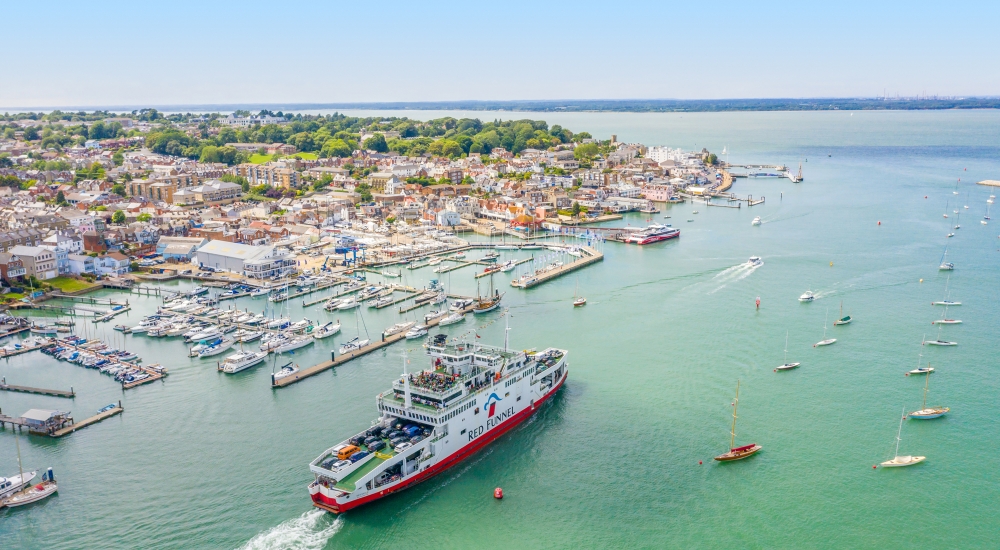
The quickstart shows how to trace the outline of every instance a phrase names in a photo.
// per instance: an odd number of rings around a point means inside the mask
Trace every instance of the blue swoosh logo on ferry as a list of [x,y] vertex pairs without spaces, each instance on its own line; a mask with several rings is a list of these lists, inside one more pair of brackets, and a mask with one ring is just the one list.
[[484,405],[483,410],[486,412],[487,408],[494,399],[498,402],[502,400],[496,393],[492,393],[488,398],[485,404]]

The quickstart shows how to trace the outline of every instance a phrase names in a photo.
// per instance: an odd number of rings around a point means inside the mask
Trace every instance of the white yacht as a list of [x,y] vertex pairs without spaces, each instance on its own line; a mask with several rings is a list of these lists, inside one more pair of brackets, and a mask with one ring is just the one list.
[[756,256],[751,256],[753,257],[750,257],[747,263],[750,266],[754,267],[758,267],[763,265],[763,262],[761,258]]
[[368,338],[363,340],[356,336],[355,338],[341,345],[338,350],[338,353],[343,354],[350,353],[356,351],[369,344]]
[[224,338],[214,344],[202,349],[198,353],[198,357],[201,358],[209,357],[221,354],[230,349],[234,345],[235,340],[231,338]]
[[814,301],[815,297],[814,293],[812,291],[808,291],[804,293],[797,299],[801,302],[809,302]]
[[283,353],[295,350],[313,344],[315,339],[309,336],[304,336],[288,340],[282,343],[273,350],[276,353]]
[[463,321],[465,318],[465,314],[460,311],[458,311],[449,315],[440,321],[439,326],[445,326]]
[[228,374],[233,374],[249,368],[261,362],[267,357],[268,353],[261,351],[256,352],[252,351],[241,351],[237,353],[229,356],[219,365],[219,370]]
[[388,328],[383,332],[383,336],[386,337],[391,336],[398,333],[406,331],[415,325],[415,322],[405,322],[401,323],[397,323],[392,326]]
[[762,222],[760,216],[756,216],[752,221],[752,226],[760,226]]
[[408,331],[405,335],[406,339],[412,339],[419,338],[428,334],[429,327],[425,325],[416,325]]
[[359,307],[360,303],[356,299],[352,297],[345,300],[337,306],[336,310],[346,310],[353,309]]
[[296,374],[300,371],[299,367],[291,362],[284,364],[277,372],[272,372],[272,385],[274,385],[277,381],[282,379],[287,378]]
[[27,487],[36,476],[37,471],[31,471],[8,477],[0,477],[0,502],[26,487]]
[[322,339],[333,335],[339,332],[341,328],[339,320],[336,322],[330,322],[326,323],[315,330],[310,334],[316,339]]
[[440,317],[448,315],[448,310],[433,310],[424,316],[424,321],[429,322]]

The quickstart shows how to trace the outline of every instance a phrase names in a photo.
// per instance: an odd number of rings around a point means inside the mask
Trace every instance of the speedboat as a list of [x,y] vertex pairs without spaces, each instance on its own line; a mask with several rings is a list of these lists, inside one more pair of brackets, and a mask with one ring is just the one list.
[[763,265],[763,262],[761,258],[756,256],[751,256],[753,257],[750,257],[747,263],[749,266],[756,267]]
[[428,261],[428,265],[432,266],[440,264],[443,260],[441,257],[434,257]]
[[812,291],[808,291],[804,293],[797,299],[801,302],[809,302],[814,301],[815,297],[814,293]]
[[939,266],[939,270],[954,270],[954,264],[950,262],[944,262]]
[[406,339],[413,339],[418,338],[424,336],[428,334],[428,326],[424,325],[416,325],[408,331],[405,335]]
[[402,332],[406,331],[415,325],[415,322],[404,322],[402,323],[397,323],[383,331],[383,337],[387,337]]
[[758,226],[762,224],[761,219],[759,215],[752,220],[752,226]]
[[333,335],[339,332],[341,328],[339,320],[337,323],[329,322],[319,327],[311,333],[314,339],[322,339]]
[[342,354],[350,353],[356,351],[369,344],[368,338],[363,340],[356,336],[355,338],[345,343],[339,347],[338,352]]
[[459,311],[449,315],[440,321],[439,326],[445,326],[463,321],[465,318],[465,314]]
[[228,374],[233,374],[249,368],[261,362],[267,357],[268,353],[261,351],[256,352],[252,351],[241,351],[237,353],[229,356],[219,365],[219,370]]

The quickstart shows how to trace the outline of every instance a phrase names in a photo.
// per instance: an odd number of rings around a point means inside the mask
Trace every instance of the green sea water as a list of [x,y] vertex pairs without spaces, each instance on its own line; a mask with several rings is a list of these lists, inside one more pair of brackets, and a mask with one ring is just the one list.
[[[511,345],[517,348],[558,346],[569,350],[570,376],[563,390],[532,419],[459,466],[414,488],[338,517],[312,509],[305,486],[313,479],[306,464],[330,445],[368,426],[376,414],[374,399],[400,371],[404,348],[415,366],[426,360],[415,343],[397,344],[281,390],[269,389],[269,363],[230,377],[216,372],[215,361],[188,359],[183,342],[112,333],[110,326],[155,311],[158,299],[133,296],[130,316],[95,329],[171,371],[166,380],[123,392],[108,376],[35,353],[0,362],[0,374],[13,384],[76,389],[76,399],[1,393],[0,410],[17,415],[32,407],[71,410],[78,419],[121,399],[125,413],[59,440],[30,436],[19,439],[23,461],[29,468],[53,467],[61,485],[58,495],[32,507],[0,511],[2,548],[450,548],[689,547],[820,548],[994,547],[1000,506],[997,404],[1000,313],[1000,219],[981,224],[990,190],[972,182],[1000,176],[1000,112],[702,113],[697,114],[477,113],[482,118],[539,118],[600,137],[718,152],[726,145],[732,162],[803,163],[804,183],[778,179],[737,180],[733,192],[767,197],[764,205],[739,210],[688,204],[670,206],[654,220],[681,228],[680,239],[644,247],[604,243],[605,261],[525,292],[507,287],[510,274],[498,275],[511,315]],[[944,419],[904,422],[900,454],[927,455],[927,462],[910,468],[873,470],[871,466],[892,456],[901,411],[919,409],[925,379],[905,376],[921,355],[935,367],[928,404],[952,407]],[[936,339],[943,310],[929,304],[944,297],[948,274],[937,269],[946,246],[956,268],[949,278],[950,298],[964,303],[948,312],[965,323],[940,329],[957,348],[921,347],[922,338]],[[755,442],[765,447],[756,457],[718,465],[711,458],[727,449],[736,381],[741,382],[737,444]],[[293,356],[303,366],[329,358],[329,348],[357,334],[353,315],[340,313],[344,333]],[[478,326],[484,343],[503,344],[503,322],[496,313],[441,330],[455,336]],[[0,476],[17,472],[14,435],[0,431]],[[395,312],[363,310],[364,327],[373,335],[400,319]],[[476,293],[471,267],[442,278],[454,293]],[[291,303],[291,318],[332,319],[338,315]],[[404,272],[405,283],[421,286],[434,275],[429,268]],[[795,372],[772,372],[782,362],[787,331],[789,360],[803,363]],[[610,226],[648,224],[646,215],[632,214]],[[854,323],[831,328],[842,304]],[[240,299],[236,306],[262,312],[264,300]],[[570,307],[576,285],[589,302],[585,308]],[[753,270],[740,266],[754,254],[765,264]],[[808,289],[820,296],[813,304],[796,301]],[[491,498],[496,486],[504,487],[503,502]],[[825,335],[838,343],[813,349]],[[440,114],[405,112],[416,119]]]

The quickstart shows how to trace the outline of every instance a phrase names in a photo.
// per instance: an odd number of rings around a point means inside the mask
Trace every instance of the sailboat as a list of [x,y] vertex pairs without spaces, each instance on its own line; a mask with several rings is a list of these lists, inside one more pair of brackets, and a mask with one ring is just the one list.
[[947,271],[954,270],[954,264],[950,262],[945,261],[947,254],[947,246],[940,262],[939,270],[943,270]]
[[828,309],[824,321],[824,339],[814,345],[813,347],[823,346],[827,346],[833,344],[838,340],[835,338],[827,339],[826,336],[827,327]]
[[585,297],[579,296],[578,289],[578,280],[577,278],[576,289],[574,294],[574,298],[573,307],[579,307],[585,305],[587,301]]
[[894,458],[890,460],[882,462],[880,465],[883,467],[897,467],[910,466],[924,461],[927,457],[923,456],[901,456],[898,454],[899,448],[899,444],[901,440],[901,433],[902,421],[906,418],[905,407],[903,409],[903,414],[901,418],[896,440],[896,449]]
[[843,304],[841,300],[840,309],[840,313],[841,317],[833,323],[834,326],[841,325],[845,325],[851,323],[853,319],[852,319],[851,315],[843,316]]
[[950,411],[950,407],[926,407],[926,400],[930,376],[929,372],[925,379],[925,389],[924,389],[922,406],[920,410],[912,412],[907,415],[908,418],[919,419],[931,419],[940,417],[946,414]]
[[928,374],[934,371],[928,362],[928,367],[919,367],[922,360],[922,350],[918,357],[917,367],[914,369],[909,371],[904,375],[906,376],[924,374]]
[[962,305],[961,302],[952,301],[948,299],[949,297],[948,287],[950,282],[950,273],[946,281],[945,296],[944,300],[932,302],[932,305],[959,306]]
[[736,397],[733,403],[733,422],[731,432],[730,450],[713,458],[717,461],[733,461],[746,458],[760,451],[762,447],[755,443],[739,447],[734,447],[735,441],[735,428],[736,424],[740,382],[738,381]]
[[[41,500],[51,495],[58,490],[51,467],[44,473],[42,483],[21,489],[11,495],[0,500],[0,508],[6,506],[11,508],[30,504]],[[31,480],[34,476],[36,472],[30,472],[30,477],[26,477],[22,467],[19,444],[19,437],[15,431],[15,439],[17,450],[19,473],[18,479],[20,483],[25,484]]]
[[[356,312],[356,325],[358,336],[340,346],[338,351],[341,355],[359,350],[370,343],[370,339],[360,339],[360,312]],[[367,335],[367,328],[366,330],[366,337]]]
[[939,325],[939,334],[937,340],[928,341],[924,340],[923,343],[924,345],[947,346],[956,346],[958,342],[950,341],[945,341],[940,339],[942,325]]
[[956,230],[961,228],[960,221],[960,212],[956,210],[957,217],[956,218],[956,224],[954,227],[955,231]]
[[952,319],[948,317],[948,305],[946,305],[945,313],[943,319],[932,321],[932,324],[961,324],[963,321],[956,319]]
[[502,298],[504,294],[494,290],[493,283],[493,276],[491,272],[490,279],[490,294],[485,297],[479,295],[478,284],[477,285],[477,301],[472,310],[474,314],[482,314],[493,310],[499,307]]
[[944,218],[948,218],[947,210],[948,206],[948,204],[946,201],[946,210],[944,214],[943,215]]
[[788,363],[787,360],[787,351],[788,335],[788,331],[786,331],[786,340],[784,352],[784,363],[776,368],[775,372],[779,371],[790,370],[796,368],[800,366],[800,362]]
[[987,212],[984,216],[984,219],[980,221],[983,225],[987,225],[987,220],[991,220],[990,213],[990,207],[992,203],[992,199],[991,199],[987,201]]

